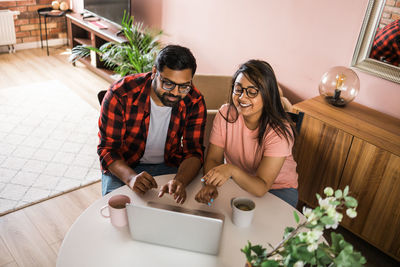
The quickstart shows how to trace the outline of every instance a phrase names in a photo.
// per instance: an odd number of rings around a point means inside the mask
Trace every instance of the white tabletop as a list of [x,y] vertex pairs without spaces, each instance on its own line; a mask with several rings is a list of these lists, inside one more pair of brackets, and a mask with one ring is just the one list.
[[[99,212],[100,208],[107,204],[108,199],[115,194],[127,194],[133,203],[144,204],[148,201],[157,198],[158,190],[151,190],[142,197],[135,193],[126,186],[121,187],[98,200],[85,210],[74,223],[65,237],[58,254],[57,267],[120,266],[197,266],[206,267],[219,266],[244,266],[246,260],[245,255],[239,250],[246,245],[248,240],[253,244],[262,244],[265,248],[269,243],[276,245],[281,240],[286,226],[295,226],[293,214],[294,208],[280,199],[269,193],[260,198],[255,197],[243,190],[231,180],[227,181],[219,190],[219,196],[210,208],[193,200],[195,195],[202,186],[197,177],[187,188],[187,200],[182,206],[187,208],[200,209],[219,212],[223,214],[225,218],[219,254],[216,256],[161,246],[135,241],[131,238],[128,227],[119,228],[113,227],[108,219],[102,217]],[[257,204],[252,224],[249,228],[238,228],[231,222],[230,198],[239,196],[250,197]],[[159,188],[174,176],[173,175],[155,176]],[[164,195],[162,202],[176,205],[171,195]],[[301,213],[297,212],[302,219]]]

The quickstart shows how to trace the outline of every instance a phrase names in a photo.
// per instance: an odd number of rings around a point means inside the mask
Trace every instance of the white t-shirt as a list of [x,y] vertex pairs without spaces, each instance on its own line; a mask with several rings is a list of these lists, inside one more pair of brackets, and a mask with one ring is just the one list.
[[140,160],[140,163],[149,164],[158,164],[164,162],[164,156],[165,144],[167,136],[171,115],[172,107],[159,106],[155,103],[151,97],[150,98],[151,105],[150,112],[150,121],[147,139],[144,154]]

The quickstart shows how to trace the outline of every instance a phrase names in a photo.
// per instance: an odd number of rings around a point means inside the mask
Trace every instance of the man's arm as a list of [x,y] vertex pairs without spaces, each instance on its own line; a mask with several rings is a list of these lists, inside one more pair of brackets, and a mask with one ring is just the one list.
[[115,96],[111,88],[106,94],[102,104],[101,113],[99,120],[99,134],[100,142],[98,146],[98,152],[103,170],[108,170],[137,193],[143,194],[151,188],[157,188],[157,184],[152,176],[145,172],[138,174],[126,163],[119,152],[123,143],[123,138],[126,129],[124,119],[123,108],[117,96]]
[[174,179],[179,181],[182,182],[183,186],[186,187],[193,179],[198,173],[201,167],[201,161],[199,158],[195,157],[191,157],[182,161],[181,165],[179,166],[178,171]]
[[127,185],[134,191],[137,193],[143,194],[149,190],[153,188],[157,188],[158,186],[155,180],[151,175],[146,172],[141,172],[143,173],[138,174],[130,167],[127,164],[124,160],[116,160],[108,167],[109,171],[116,176],[123,182]]
[[166,193],[173,194],[177,203],[183,203],[186,198],[186,192],[185,188],[193,179],[198,173],[203,162],[203,142],[206,120],[206,109],[204,100],[202,96],[200,96],[197,103],[192,108],[190,113],[187,118],[182,143],[184,160],[180,164],[175,178],[162,187],[159,193],[159,197],[162,197]]

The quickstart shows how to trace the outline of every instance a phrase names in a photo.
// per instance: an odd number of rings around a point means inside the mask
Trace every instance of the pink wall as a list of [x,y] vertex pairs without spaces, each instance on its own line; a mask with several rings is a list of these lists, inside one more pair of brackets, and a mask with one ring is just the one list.
[[[265,59],[274,67],[279,81],[289,99],[295,102],[318,95],[318,83],[323,73],[333,66],[350,66],[354,50],[367,6],[369,0],[301,0],[203,0],[199,1],[189,0],[164,0],[162,6],[162,20],[161,27],[168,36],[164,39],[168,43],[176,43],[189,47],[198,59],[198,73],[205,74],[232,75],[239,64],[251,58]],[[357,71],[361,84],[360,92],[356,99],[357,102],[393,116],[400,118],[400,85]]]

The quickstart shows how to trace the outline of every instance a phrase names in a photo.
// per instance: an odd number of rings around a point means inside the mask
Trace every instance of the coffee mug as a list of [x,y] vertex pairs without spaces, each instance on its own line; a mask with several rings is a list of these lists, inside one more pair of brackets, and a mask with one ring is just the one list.
[[236,226],[241,227],[247,227],[251,224],[253,217],[255,209],[255,203],[251,199],[242,197],[231,198],[232,216],[232,221]]
[[[118,227],[122,227],[128,224],[128,221],[126,208],[126,204],[131,202],[129,197],[125,195],[115,195],[111,197],[108,201],[108,205],[105,206],[100,209],[100,213],[102,216],[106,218],[110,218],[111,224],[114,226]],[[104,209],[105,211],[108,207],[109,214],[104,214]]]

